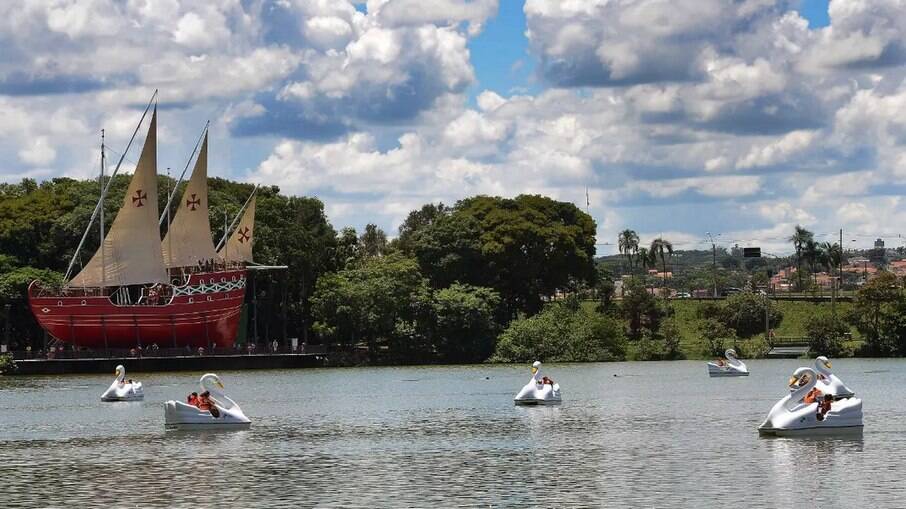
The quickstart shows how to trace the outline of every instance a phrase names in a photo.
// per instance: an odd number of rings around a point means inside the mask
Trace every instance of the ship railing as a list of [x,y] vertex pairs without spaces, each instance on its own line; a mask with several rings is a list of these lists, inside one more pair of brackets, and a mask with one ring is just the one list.
[[76,287],[52,288],[47,288],[37,283],[33,288],[35,297],[43,298],[46,297],[95,297],[104,296],[104,289],[95,287]]

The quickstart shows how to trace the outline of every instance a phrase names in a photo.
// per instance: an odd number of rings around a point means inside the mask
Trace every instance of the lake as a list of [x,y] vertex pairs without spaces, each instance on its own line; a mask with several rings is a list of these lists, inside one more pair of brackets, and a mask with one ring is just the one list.
[[751,377],[711,380],[702,361],[544,365],[543,371],[561,384],[564,404],[554,407],[515,407],[511,398],[530,378],[529,364],[220,372],[228,393],[254,422],[250,430],[218,432],[165,431],[162,402],[196,391],[200,373],[126,373],[146,385],[143,403],[102,403],[99,398],[114,376],[0,377],[0,507],[509,507],[894,507],[906,506],[903,460],[906,456],[906,360],[833,360],[834,372],[864,400],[865,428],[862,438],[785,439],[759,437],[756,429],[774,403],[786,393],[786,381],[798,365],[813,365],[813,360],[748,360]]

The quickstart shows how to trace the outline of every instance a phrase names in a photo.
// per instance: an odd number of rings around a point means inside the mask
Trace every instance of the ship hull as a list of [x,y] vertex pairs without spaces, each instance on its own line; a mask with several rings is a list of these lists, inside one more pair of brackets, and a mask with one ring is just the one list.
[[156,344],[160,347],[232,347],[236,338],[245,291],[246,273],[244,269],[192,274],[185,285],[172,288],[173,294],[166,303],[120,305],[113,302],[109,296],[48,295],[33,284],[29,287],[29,305],[39,324],[54,338],[82,347],[95,348],[144,348]]

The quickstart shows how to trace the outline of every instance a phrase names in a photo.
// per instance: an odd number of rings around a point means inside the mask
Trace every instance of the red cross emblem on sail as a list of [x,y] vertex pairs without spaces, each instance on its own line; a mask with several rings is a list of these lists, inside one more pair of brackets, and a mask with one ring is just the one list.
[[239,231],[239,236],[238,241],[241,243],[247,242],[250,238],[251,237],[250,233],[250,229],[246,226],[244,229]]
[[133,204],[137,207],[142,207],[144,204],[144,202],[147,198],[147,194],[143,193],[141,189],[136,190],[132,199]]
[[191,199],[187,200],[187,206],[189,207],[191,211],[195,211],[200,204],[200,199],[198,199],[196,193],[192,193],[191,195]]

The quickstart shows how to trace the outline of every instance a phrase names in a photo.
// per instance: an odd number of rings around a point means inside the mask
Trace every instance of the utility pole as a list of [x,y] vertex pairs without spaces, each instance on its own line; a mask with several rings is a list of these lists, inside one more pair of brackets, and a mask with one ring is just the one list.
[[842,291],[843,272],[842,266],[845,256],[845,252],[843,242],[843,230],[844,229],[840,228],[839,233],[839,237],[841,260],[838,268],[839,270],[839,275],[840,287]]
[[713,290],[713,297],[716,298],[718,297],[717,283],[716,270],[716,245],[712,236],[710,232],[706,232],[709,238],[712,245],[712,268]]

